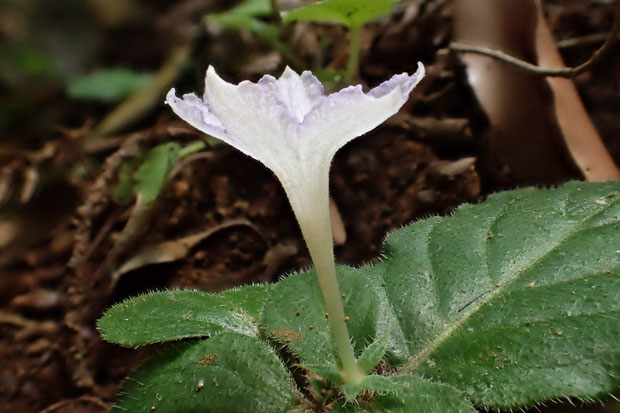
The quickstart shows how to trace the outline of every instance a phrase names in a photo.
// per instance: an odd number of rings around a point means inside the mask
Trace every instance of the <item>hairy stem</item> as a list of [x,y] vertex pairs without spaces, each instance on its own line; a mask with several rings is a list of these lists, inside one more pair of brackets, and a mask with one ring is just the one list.
[[328,167],[317,175],[306,174],[311,178],[300,181],[305,183],[302,189],[298,186],[283,184],[295,213],[314,264],[325,303],[329,325],[336,340],[338,354],[342,365],[342,372],[345,382],[350,383],[358,382],[364,375],[357,365],[345,320],[345,315],[341,295],[337,278],[333,250],[333,242],[329,207],[328,184]]

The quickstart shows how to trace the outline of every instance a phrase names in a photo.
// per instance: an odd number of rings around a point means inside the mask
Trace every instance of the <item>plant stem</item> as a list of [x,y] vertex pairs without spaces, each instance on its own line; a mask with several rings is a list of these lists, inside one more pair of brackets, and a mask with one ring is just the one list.
[[332,333],[336,340],[338,354],[342,365],[342,374],[346,383],[353,383],[358,382],[365,376],[357,365],[345,320],[345,315],[340,291],[337,278],[333,250],[333,240],[329,208],[328,179],[329,168],[324,168],[317,174],[303,174],[311,178],[300,181],[305,183],[302,188],[282,182],[295,213],[315,267],[328,315],[328,320]]
[[180,160],[186,157],[202,150],[206,147],[206,145],[205,141],[195,141],[181,148],[178,155]]
[[353,26],[349,28],[349,55],[345,75],[345,81],[349,84],[357,78],[359,65],[359,61],[361,33],[362,26]]

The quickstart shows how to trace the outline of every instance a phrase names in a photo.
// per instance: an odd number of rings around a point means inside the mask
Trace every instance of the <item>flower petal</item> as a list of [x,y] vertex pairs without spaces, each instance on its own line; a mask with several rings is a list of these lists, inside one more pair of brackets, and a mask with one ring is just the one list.
[[304,157],[313,154],[323,154],[328,157],[322,163],[331,162],[331,158],[337,150],[353,139],[373,129],[398,111],[408,98],[410,92],[424,76],[424,68],[420,62],[416,73],[412,75],[404,74],[395,75],[389,80],[365,94],[360,86],[352,86],[328,96],[310,112],[299,126],[298,132],[303,148]]
[[200,99],[194,94],[185,94],[182,99],[177,98],[174,87],[167,94],[165,103],[171,106],[171,107],[176,114],[191,125],[205,133],[216,137],[225,141],[226,130],[219,120],[210,112],[208,104]]
[[225,141],[241,151],[261,162],[274,171],[284,168],[289,168],[299,161],[299,155],[296,131],[298,123],[296,119],[289,111],[283,102],[278,101],[274,95],[264,86],[247,81],[234,85],[226,82],[218,76],[213,67],[209,67],[205,81],[205,101],[208,101],[211,111],[225,128],[229,136],[234,138]]
[[302,122],[304,118],[319,101],[323,95],[323,87],[319,80],[309,71],[304,71],[301,76],[287,66],[280,78],[276,80],[273,76],[267,75],[260,79],[258,84],[269,90],[275,97],[280,102],[287,107],[292,116],[294,116],[298,122]]

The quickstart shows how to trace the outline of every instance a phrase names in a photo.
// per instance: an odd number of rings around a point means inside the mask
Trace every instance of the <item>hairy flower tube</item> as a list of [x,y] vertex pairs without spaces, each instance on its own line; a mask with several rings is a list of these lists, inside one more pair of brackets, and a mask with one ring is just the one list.
[[262,163],[274,172],[284,188],[300,226],[317,273],[329,317],[330,327],[335,338],[344,382],[357,382],[364,376],[357,365],[345,322],[345,316],[335,270],[331,224],[329,212],[329,170],[334,154],[349,141],[373,129],[398,111],[408,98],[409,94],[424,75],[424,67],[419,63],[415,74],[400,73],[365,94],[359,84],[325,96],[321,82],[309,71],[298,74],[287,67],[279,79],[266,75],[256,83],[245,81],[235,85],[222,80],[211,66],[207,69],[203,99],[189,93],[178,99],[173,88],[168,94],[166,102],[178,116],[199,130],[223,141]]

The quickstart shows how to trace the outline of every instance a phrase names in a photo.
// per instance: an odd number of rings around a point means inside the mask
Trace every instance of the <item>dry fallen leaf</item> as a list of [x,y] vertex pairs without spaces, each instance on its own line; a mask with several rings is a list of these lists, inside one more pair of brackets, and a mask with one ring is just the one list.
[[147,265],[166,263],[172,262],[186,257],[192,248],[202,241],[221,230],[236,226],[248,226],[259,232],[252,223],[244,219],[231,220],[197,233],[178,239],[165,241],[157,244],[148,245],[142,248],[126,261],[116,270],[111,275],[110,289],[113,289],[121,276],[129,272]]
[[[573,160],[587,181],[604,181],[620,179],[620,170],[611,157],[592,121],[585,109],[573,81],[569,79],[548,77],[547,81],[555,97],[555,114],[560,128],[563,134],[567,149]],[[557,68],[565,66],[540,7],[539,6],[538,22],[536,38],[536,46],[539,66],[546,68]]]
[[[467,79],[477,99],[488,118],[489,126],[483,136],[486,148],[481,157],[482,172],[487,175],[487,180],[495,185],[518,184],[557,183],[570,179],[583,178],[590,180],[613,179],[617,171],[582,105],[571,81],[532,76],[516,68],[487,56],[464,54],[459,57],[465,62]],[[456,0],[454,8],[454,37],[459,43],[501,51],[529,63],[538,64],[538,55],[542,64],[558,64],[558,59],[551,59],[550,48],[557,52],[551,38],[544,38],[544,29],[538,23],[539,11],[535,0],[476,1]]]

